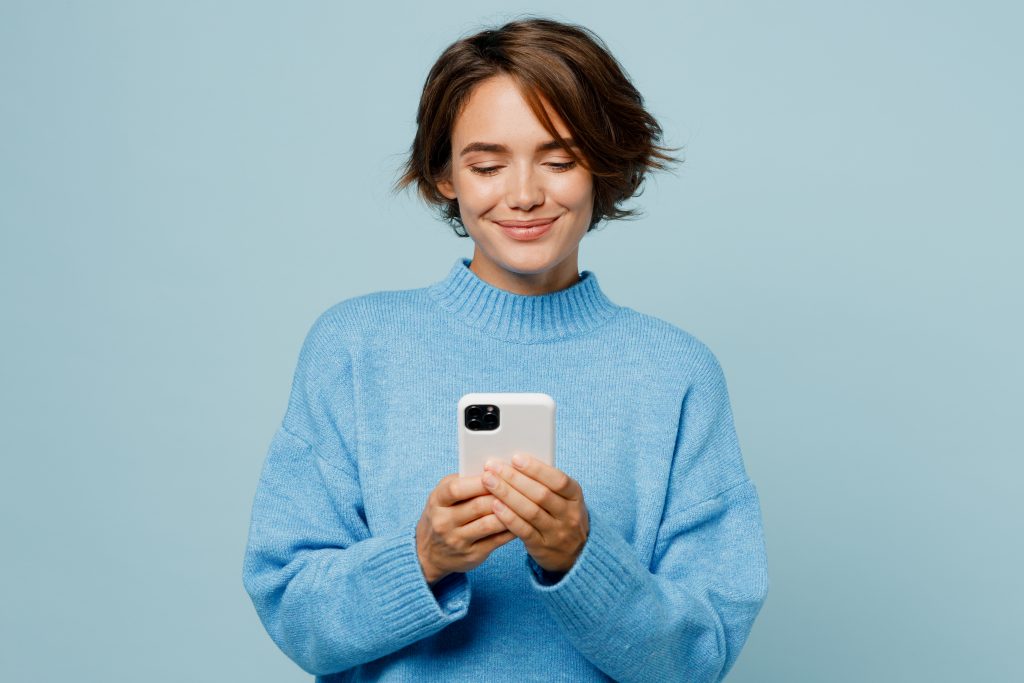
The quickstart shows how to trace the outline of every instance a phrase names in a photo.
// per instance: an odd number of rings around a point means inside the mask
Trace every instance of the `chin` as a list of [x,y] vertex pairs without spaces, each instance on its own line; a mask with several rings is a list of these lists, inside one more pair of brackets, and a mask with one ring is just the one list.
[[544,272],[558,265],[561,260],[546,250],[524,248],[511,253],[502,253],[502,261],[509,270],[525,274]]

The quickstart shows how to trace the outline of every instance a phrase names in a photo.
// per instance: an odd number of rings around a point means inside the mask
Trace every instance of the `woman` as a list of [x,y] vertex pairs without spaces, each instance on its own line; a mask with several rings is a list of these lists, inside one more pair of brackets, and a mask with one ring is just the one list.
[[[758,495],[744,468],[722,369],[708,346],[678,327],[610,301],[591,271],[578,272],[579,242],[599,221],[630,216],[617,205],[638,192],[645,172],[673,159],[656,144],[662,131],[602,41],[582,27],[529,17],[459,40],[445,51],[428,75],[417,118],[418,130],[399,189],[416,182],[422,196],[475,245],[472,259],[458,259],[445,277],[424,288],[373,293],[341,301],[315,320],[301,351],[285,416],[271,443],[254,501],[243,582],[269,635],[288,656],[319,680],[718,681],[732,668],[767,594],[766,559]],[[456,401],[471,391],[548,392],[558,404],[556,468],[525,455],[522,464],[495,463],[483,476],[458,476]]]

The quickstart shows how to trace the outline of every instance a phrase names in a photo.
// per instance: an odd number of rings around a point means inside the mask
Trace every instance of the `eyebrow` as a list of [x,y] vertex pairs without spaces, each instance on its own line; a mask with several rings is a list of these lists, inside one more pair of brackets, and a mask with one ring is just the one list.
[[[462,149],[459,156],[461,157],[472,152],[482,151],[480,152],[509,153],[510,149],[503,144],[482,142],[471,142]],[[551,140],[538,145],[536,149],[537,152],[553,150],[562,148],[562,144],[557,140]],[[562,138],[562,142],[572,148],[579,149],[579,147],[573,138]]]

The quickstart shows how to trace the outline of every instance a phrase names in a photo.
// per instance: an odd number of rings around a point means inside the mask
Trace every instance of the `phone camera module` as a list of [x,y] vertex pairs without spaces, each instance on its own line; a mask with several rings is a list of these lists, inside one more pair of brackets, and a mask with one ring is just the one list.
[[489,404],[485,405],[478,405],[474,404],[466,408],[464,414],[466,427],[473,431],[493,431],[500,425],[500,412],[497,406]]

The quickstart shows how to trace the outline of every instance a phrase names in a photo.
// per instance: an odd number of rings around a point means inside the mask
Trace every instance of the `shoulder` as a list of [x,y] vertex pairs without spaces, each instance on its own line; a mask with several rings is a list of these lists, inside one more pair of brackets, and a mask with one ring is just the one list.
[[292,432],[311,443],[316,443],[317,435],[327,421],[326,414],[352,416],[351,377],[355,359],[388,337],[387,326],[399,327],[406,311],[415,311],[418,290],[404,290],[372,292],[340,300],[320,312],[307,329],[296,365],[285,423]]
[[681,378],[689,383],[708,376],[721,374],[722,370],[718,358],[707,343],[692,332],[664,319],[623,306],[622,318],[630,341],[623,346],[627,353],[639,355],[644,354],[667,370],[674,368],[682,374]]
[[402,329],[408,329],[408,320],[423,311],[423,299],[426,295],[424,287],[412,289],[376,291],[351,297],[338,301],[324,310],[314,319],[307,332],[305,346],[351,351],[384,335],[389,336]]

